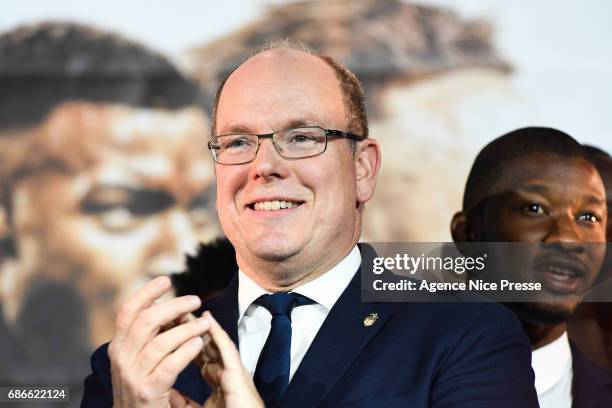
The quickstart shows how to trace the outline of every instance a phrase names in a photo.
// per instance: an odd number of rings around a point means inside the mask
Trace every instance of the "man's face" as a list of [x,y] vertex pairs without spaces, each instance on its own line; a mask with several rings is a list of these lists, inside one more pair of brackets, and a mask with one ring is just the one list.
[[[357,240],[360,232],[360,218],[357,204],[368,200],[372,192],[365,193],[358,187],[357,176],[359,166],[347,141],[330,139],[325,152],[319,156],[296,160],[284,160],[274,149],[270,139],[262,141],[258,154],[252,162],[240,165],[216,165],[217,189],[217,208],[222,228],[237,250],[237,259],[240,267],[265,286],[271,277],[257,274],[272,274],[277,282],[290,285],[307,275],[326,270],[343,257]],[[263,134],[306,125],[315,125],[330,129],[347,130],[343,100],[338,82],[332,69],[318,58],[296,51],[273,51],[259,54],[242,65],[226,82],[218,105],[216,134],[239,133]],[[255,209],[255,204],[274,200],[287,201],[297,204],[293,208],[274,210]],[[283,265],[264,272],[254,266],[263,264]]]
[[522,318],[537,323],[555,323],[568,319],[580,300],[580,296],[591,287],[603,260],[605,249],[604,245],[592,244],[605,242],[606,215],[605,192],[602,182],[595,168],[587,161],[580,159],[570,159],[547,154],[530,156],[512,161],[504,165],[503,174],[491,189],[491,196],[485,200],[477,240],[488,242],[522,242],[535,244],[521,246],[519,256],[497,256],[494,267],[503,270],[496,273],[509,275],[518,281],[533,281],[542,283],[544,294],[536,302],[513,304]]
[[[598,165],[598,170],[603,181],[606,189],[607,205],[608,210],[612,208],[612,159],[600,159]],[[612,243],[612,217],[608,217],[608,220],[606,229],[607,241]]]
[[[597,158],[596,165],[606,189],[607,204],[608,214],[612,206],[612,161],[608,158]],[[612,278],[612,253],[610,249],[608,249],[597,283],[609,282]],[[608,216],[606,231],[606,238],[608,243],[612,242],[612,217]]]
[[47,168],[22,177],[12,187],[13,224],[21,275],[43,274],[54,279],[70,281],[76,284],[90,306],[116,305],[126,295],[152,276],[184,270],[184,252],[193,252],[198,239],[207,240],[219,232],[211,208],[214,198],[212,161],[203,147],[207,128],[201,113],[196,108],[177,111],[137,109],[113,105],[69,103],[53,111],[45,122],[27,136],[35,139],[31,161],[36,161],[36,152],[44,150],[48,164]]

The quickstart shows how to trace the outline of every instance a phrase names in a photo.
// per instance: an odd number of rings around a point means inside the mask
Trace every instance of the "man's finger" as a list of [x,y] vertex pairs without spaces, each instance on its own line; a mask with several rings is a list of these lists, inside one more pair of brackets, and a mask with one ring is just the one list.
[[175,327],[189,322],[196,319],[196,317],[191,313],[185,313],[172,321],[165,324],[160,328],[160,332],[164,332],[169,330]]
[[170,402],[170,407],[173,408],[185,408],[187,404],[187,402],[185,398],[181,393],[174,389],[173,388],[170,392],[169,398]]
[[221,354],[214,341],[211,336],[204,336],[205,344],[203,351],[203,358],[205,361],[216,362],[222,362]]
[[201,352],[203,344],[201,337],[197,336],[184,343],[175,351],[162,360],[160,364],[157,366],[146,380],[149,386],[160,389],[170,389],[176,381],[179,373],[185,369],[190,362],[194,359],[197,354]]
[[201,408],[201,405],[174,389],[170,390],[170,404],[171,408]]
[[139,367],[139,371],[145,373],[149,373],[158,365],[160,361],[188,340],[194,337],[199,336],[209,330],[211,324],[209,318],[200,318],[173,328],[154,337],[144,348],[140,353],[135,362]]
[[144,287],[139,290],[127,301],[122,306],[117,316],[113,341],[118,342],[122,342],[125,338],[135,319],[140,312],[150,306],[153,302],[164,294],[171,287],[171,280],[166,276],[161,276],[147,283]]
[[159,331],[161,327],[174,320],[186,313],[194,311],[200,306],[201,302],[198,296],[188,295],[175,298],[163,303],[153,305],[140,313],[132,325],[124,342],[123,347],[127,353],[134,355],[141,352],[149,341],[151,341]]
[[217,322],[209,311],[206,311],[202,316],[211,319],[211,326],[209,330],[209,333],[220,353],[223,361],[223,365],[226,369],[233,370],[242,370],[243,368],[239,353],[235,345],[229,336]]

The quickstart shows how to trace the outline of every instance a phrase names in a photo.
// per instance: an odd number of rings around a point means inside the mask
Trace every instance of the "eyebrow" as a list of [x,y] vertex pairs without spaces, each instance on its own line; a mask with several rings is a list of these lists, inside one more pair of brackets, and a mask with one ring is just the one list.
[[550,192],[550,188],[548,186],[541,184],[529,184],[525,185],[515,189],[516,192],[527,192],[544,194]]
[[605,200],[604,199],[597,196],[590,194],[588,194],[584,196],[585,201],[589,204],[601,205],[605,205],[607,204]]
[[320,126],[316,124],[315,125],[312,121],[308,121],[304,119],[294,119],[289,122],[287,126],[284,127],[284,129],[289,129],[301,127],[316,126]]
[[[274,130],[275,132],[290,129],[302,127],[316,126],[320,126],[317,122],[303,118],[296,119],[292,119],[280,128]],[[258,134],[252,128],[246,125],[237,125],[227,128],[223,128],[223,131],[218,133],[216,136],[220,136],[230,134]]]
[[[516,189],[515,191],[519,193],[522,192],[527,192],[545,194],[552,190],[547,186],[542,184],[528,184]],[[603,205],[607,202],[602,198],[592,194],[585,194],[583,197],[587,204]]]
[[243,125],[238,125],[225,129],[223,129],[223,131],[214,136],[218,136],[230,134],[253,134],[255,133],[252,129],[247,126]]

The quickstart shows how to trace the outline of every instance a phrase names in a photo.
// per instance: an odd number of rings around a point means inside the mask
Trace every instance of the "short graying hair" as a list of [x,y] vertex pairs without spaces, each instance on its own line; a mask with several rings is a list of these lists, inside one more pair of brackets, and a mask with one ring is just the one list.
[[212,110],[211,121],[211,135],[213,138],[216,134],[216,122],[217,110],[222,91],[227,80],[243,63],[254,56],[267,51],[276,50],[292,50],[306,53],[314,56],[322,60],[333,69],[338,80],[341,89],[346,115],[347,130],[356,134],[367,137],[369,133],[365,105],[365,99],[362,85],[355,75],[347,68],[328,55],[322,54],[315,51],[305,43],[287,38],[286,39],[269,43],[236,66],[222,81],[217,90]]

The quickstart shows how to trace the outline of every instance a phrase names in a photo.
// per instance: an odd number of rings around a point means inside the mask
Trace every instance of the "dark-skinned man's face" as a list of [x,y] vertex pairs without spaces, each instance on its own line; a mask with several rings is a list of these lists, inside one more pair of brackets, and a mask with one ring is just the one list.
[[[608,160],[599,166],[599,171],[603,181],[606,188],[607,203],[608,211],[612,208],[612,160]],[[608,242],[612,242],[612,217],[608,217],[607,226],[607,231],[606,233]]]
[[597,243],[605,243],[607,218],[605,189],[598,173],[592,164],[582,159],[570,159],[551,154],[532,155],[505,163],[502,176],[494,183],[479,212],[477,221],[473,222],[476,240],[487,242],[519,242],[530,243],[519,248],[517,253],[494,254],[495,273],[517,281],[540,282],[544,291],[532,302],[512,304],[521,318],[534,323],[552,324],[568,320],[579,302],[583,293],[590,289],[599,271],[605,252],[605,246]]
[[[594,162],[604,183],[606,191],[608,214],[612,206],[612,160],[608,157],[598,157],[593,159]],[[612,251],[609,250],[607,254],[598,279],[598,283],[610,282],[612,278]],[[606,237],[608,243],[612,242],[612,217],[608,216],[606,231]]]
[[22,159],[36,162],[39,152],[47,164],[45,168],[27,173],[12,184],[12,221],[17,263],[12,288],[4,293],[5,313],[14,318],[29,286],[42,278],[68,283],[78,289],[86,303],[90,317],[93,345],[105,341],[112,333],[113,317],[119,304],[140,285],[155,276],[183,270],[185,253],[195,250],[196,242],[209,240],[219,234],[214,212],[214,179],[211,159],[203,146],[208,127],[201,111],[195,107],[177,110],[141,109],[118,105],[71,102],[61,106],[52,112],[40,126],[25,131],[18,139],[29,141],[29,146]]

